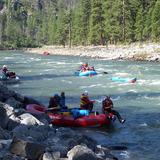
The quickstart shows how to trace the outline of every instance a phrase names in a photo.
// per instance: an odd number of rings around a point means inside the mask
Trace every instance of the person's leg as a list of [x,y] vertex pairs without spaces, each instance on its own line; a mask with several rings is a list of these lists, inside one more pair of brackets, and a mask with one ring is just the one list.
[[91,112],[93,108],[93,103],[90,103],[88,106],[89,111]]
[[121,116],[118,111],[114,110],[113,110],[110,112],[117,116],[118,119],[120,123],[124,123],[125,121]]

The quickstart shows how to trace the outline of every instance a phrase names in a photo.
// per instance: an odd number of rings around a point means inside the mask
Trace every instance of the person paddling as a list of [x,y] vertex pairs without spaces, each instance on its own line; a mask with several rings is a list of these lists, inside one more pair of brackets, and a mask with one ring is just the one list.
[[109,96],[105,96],[105,98],[102,102],[102,113],[106,114],[111,113],[116,116],[117,116],[118,119],[120,123],[124,123],[125,121],[126,120],[122,118],[118,111],[112,109],[113,107],[113,103],[110,97]]
[[83,109],[89,110],[91,112],[93,108],[93,105],[95,101],[90,100],[88,95],[88,91],[84,91],[86,92],[82,93],[80,100],[80,108]]
[[54,96],[52,97],[50,97],[48,108],[49,109],[54,112],[56,112],[60,110],[60,105],[59,107],[60,100],[60,96],[58,94],[54,94]]
[[60,101],[59,100],[60,109],[63,110],[67,110],[68,108],[65,103],[65,92],[61,92]]

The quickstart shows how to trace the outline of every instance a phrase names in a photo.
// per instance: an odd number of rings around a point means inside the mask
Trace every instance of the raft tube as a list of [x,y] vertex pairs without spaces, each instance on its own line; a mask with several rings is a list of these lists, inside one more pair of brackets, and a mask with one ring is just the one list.
[[134,83],[136,82],[137,78],[131,78],[117,77],[112,77],[111,80],[117,82],[121,82]]
[[97,72],[95,71],[90,70],[88,71],[79,71],[75,72],[75,75],[80,76],[90,76],[97,75]]
[[113,115],[99,114],[97,115],[91,114],[87,116],[83,116],[78,118],[74,118],[72,115],[68,115],[56,114],[50,113],[48,114],[49,116],[52,120],[52,124],[58,126],[76,127],[103,127],[101,126],[109,127],[111,124],[112,120],[111,120]]
[[46,108],[43,106],[35,104],[30,104],[26,106],[26,110],[31,113],[34,114],[41,114],[46,112]]
[[19,83],[20,82],[20,78],[17,76],[14,78],[8,78],[4,80],[3,81],[2,77],[0,77],[0,81],[3,83],[8,84],[12,84]]

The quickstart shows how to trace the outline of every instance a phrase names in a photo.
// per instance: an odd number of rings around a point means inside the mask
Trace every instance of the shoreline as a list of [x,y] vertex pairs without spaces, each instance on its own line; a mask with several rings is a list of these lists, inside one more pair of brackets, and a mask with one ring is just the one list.
[[35,53],[45,55],[44,52],[48,53],[48,55],[53,55],[72,56],[76,56],[85,57],[98,58],[108,60],[122,60],[141,61],[147,61],[160,62],[160,44],[158,43],[150,43],[140,44],[134,43],[136,44],[124,45],[118,45],[98,46],[80,46],[69,48],[67,45],[65,48],[61,46],[43,46],[40,48],[30,48],[24,49],[25,52],[30,53]]

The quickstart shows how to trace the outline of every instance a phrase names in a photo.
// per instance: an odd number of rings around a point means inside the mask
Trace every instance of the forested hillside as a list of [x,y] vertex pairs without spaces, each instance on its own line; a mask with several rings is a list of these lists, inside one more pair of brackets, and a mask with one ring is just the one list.
[[34,47],[44,45],[70,45],[68,46],[77,45],[101,45],[123,43],[128,43],[140,41],[153,41],[157,42],[160,41],[160,0],[0,0],[0,48]]

